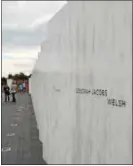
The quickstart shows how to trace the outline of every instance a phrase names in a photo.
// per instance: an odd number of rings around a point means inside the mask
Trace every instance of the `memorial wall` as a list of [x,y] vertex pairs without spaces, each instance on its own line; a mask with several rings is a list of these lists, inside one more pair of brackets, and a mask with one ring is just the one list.
[[46,41],[42,44],[40,53],[31,77],[31,87],[30,89],[39,130],[39,137],[43,144],[43,158],[50,164],[132,164],[132,1],[69,1],[49,22],[47,26],[48,35]]

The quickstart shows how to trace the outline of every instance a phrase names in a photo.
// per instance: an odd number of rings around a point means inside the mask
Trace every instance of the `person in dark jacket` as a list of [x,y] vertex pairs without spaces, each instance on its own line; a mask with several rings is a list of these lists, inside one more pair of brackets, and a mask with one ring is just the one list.
[[11,90],[12,98],[12,102],[16,102],[16,97],[15,97],[17,86],[15,82],[13,81],[12,85],[11,86]]
[[4,87],[5,98],[5,102],[9,101],[10,89],[8,85],[6,84]]

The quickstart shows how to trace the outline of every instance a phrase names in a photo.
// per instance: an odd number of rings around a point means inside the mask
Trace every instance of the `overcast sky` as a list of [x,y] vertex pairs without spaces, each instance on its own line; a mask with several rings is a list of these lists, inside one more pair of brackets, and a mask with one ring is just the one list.
[[54,16],[56,12],[66,4],[66,1],[2,1],[2,76],[6,76],[10,73],[15,74],[13,73],[23,72],[26,74],[30,74],[37,58],[37,55],[40,49],[40,44],[45,40],[47,36],[46,29],[47,22]]

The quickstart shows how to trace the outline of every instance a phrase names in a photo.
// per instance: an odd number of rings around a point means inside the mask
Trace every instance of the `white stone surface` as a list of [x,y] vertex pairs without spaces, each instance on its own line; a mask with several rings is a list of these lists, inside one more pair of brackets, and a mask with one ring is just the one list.
[[[40,138],[43,143],[43,158],[50,164],[132,164],[132,1],[69,1],[67,5],[56,14],[48,24],[48,39],[43,45],[33,72],[31,86],[32,98],[39,129],[40,133]],[[76,88],[95,89],[103,89],[107,90],[107,96],[100,96],[88,94],[76,94]],[[116,107],[107,103],[108,98],[126,101],[126,107]]]
[[29,94],[31,94],[31,80],[32,80],[30,76],[29,81]]

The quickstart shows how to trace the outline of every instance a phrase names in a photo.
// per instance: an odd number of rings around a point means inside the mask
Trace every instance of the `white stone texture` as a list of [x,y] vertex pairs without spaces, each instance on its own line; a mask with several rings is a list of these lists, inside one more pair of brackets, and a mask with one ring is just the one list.
[[29,81],[29,94],[31,94],[31,80],[32,80],[30,76]]
[[[48,36],[47,41],[43,43],[38,59],[33,72],[31,86],[32,98],[40,134],[40,138],[43,143],[43,158],[50,164],[132,164],[132,1],[69,1],[68,4],[57,13],[48,24]],[[100,96],[88,94],[76,94],[76,88],[97,89],[107,89],[109,96]],[[107,98],[113,98],[126,101],[126,107],[117,107],[107,104]]]

